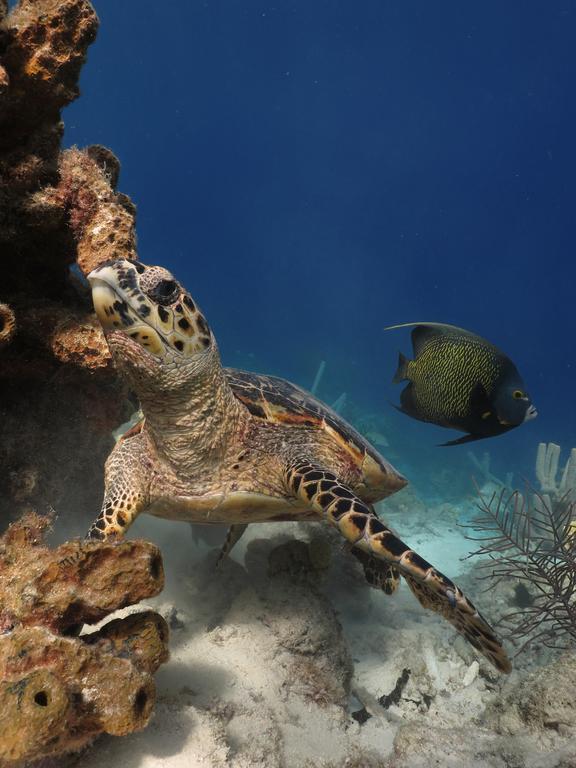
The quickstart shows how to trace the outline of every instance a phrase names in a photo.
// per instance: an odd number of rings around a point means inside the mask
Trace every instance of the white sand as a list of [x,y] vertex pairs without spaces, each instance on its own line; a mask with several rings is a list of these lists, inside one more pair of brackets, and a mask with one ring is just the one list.
[[[349,554],[337,546],[332,567],[319,586],[303,584],[293,577],[267,575],[267,556],[280,533],[304,538],[307,528],[293,524],[252,526],[221,573],[214,570],[214,555],[208,546],[195,544],[186,525],[146,519],[137,522],[134,533],[160,543],[167,565],[167,586],[163,595],[151,604],[180,625],[171,632],[171,659],[157,674],[158,699],[154,716],[146,731],[123,738],[102,737],[82,760],[82,768],[194,768],[198,766],[242,768],[310,768],[387,766],[393,768],[488,766],[544,768],[576,766],[576,746],[561,740],[556,757],[548,744],[545,750],[531,736],[518,745],[483,726],[485,706],[498,698],[500,686],[511,686],[519,673],[505,680],[491,670],[445,622],[421,608],[405,585],[391,598],[365,587]],[[390,522],[412,546],[449,576],[464,575],[470,564],[460,560],[472,548],[452,519],[438,524],[429,514],[408,522],[400,513],[390,514]],[[362,706],[351,697],[347,705],[341,689],[353,664],[352,689],[374,715],[361,726],[347,712]],[[400,702],[385,711],[374,700],[392,691],[404,668],[411,671]],[[489,615],[491,598],[474,599]],[[242,565],[246,551],[248,571]]]

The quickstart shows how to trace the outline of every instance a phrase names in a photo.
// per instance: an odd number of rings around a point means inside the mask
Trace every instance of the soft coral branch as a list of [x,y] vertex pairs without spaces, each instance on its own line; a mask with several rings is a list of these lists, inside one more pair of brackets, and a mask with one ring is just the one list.
[[478,506],[481,514],[472,524],[473,530],[480,535],[467,537],[481,545],[469,556],[481,556],[486,559],[479,565],[482,571],[480,578],[489,581],[492,588],[505,579],[526,582],[532,589],[532,604],[523,609],[510,612],[500,619],[500,626],[507,630],[509,637],[523,641],[522,648],[537,640],[549,647],[561,649],[576,640],[576,544],[572,524],[576,514],[576,503],[570,500],[569,493],[553,503],[550,497],[527,488],[525,493],[503,490],[487,499],[480,491]]

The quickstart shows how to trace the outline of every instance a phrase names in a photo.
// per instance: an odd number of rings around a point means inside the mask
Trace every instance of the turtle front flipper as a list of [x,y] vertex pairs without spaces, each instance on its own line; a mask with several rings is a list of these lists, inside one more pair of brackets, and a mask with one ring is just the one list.
[[379,520],[369,506],[363,502],[331,472],[306,461],[298,461],[288,464],[285,477],[288,490],[297,498],[318,511],[354,546],[367,555],[380,559],[389,564],[403,576],[422,605],[441,614],[481,653],[500,671],[508,673],[511,669],[511,663],[498,637],[488,623],[456,585],[398,538],[384,523]]
[[138,515],[149,505],[149,480],[146,476],[145,453],[141,434],[130,432],[118,442],[107,460],[105,468],[105,492],[101,512],[88,531],[87,538],[105,540],[122,537]]

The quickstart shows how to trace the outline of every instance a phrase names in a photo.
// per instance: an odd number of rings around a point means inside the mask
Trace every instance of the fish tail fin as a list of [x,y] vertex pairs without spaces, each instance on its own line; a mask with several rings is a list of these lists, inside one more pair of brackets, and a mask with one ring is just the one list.
[[398,365],[396,372],[393,378],[392,383],[396,384],[408,379],[408,367],[410,360],[401,352],[399,352],[399,356]]

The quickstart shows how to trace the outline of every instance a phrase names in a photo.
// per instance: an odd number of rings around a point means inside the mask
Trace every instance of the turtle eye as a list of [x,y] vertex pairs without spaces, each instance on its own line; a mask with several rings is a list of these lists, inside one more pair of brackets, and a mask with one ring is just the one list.
[[513,398],[516,399],[522,399],[526,396],[524,394],[520,389],[519,391],[518,389],[513,391]]
[[173,303],[179,295],[179,289],[176,281],[163,279],[158,282],[149,292],[150,297],[159,303],[167,305]]

